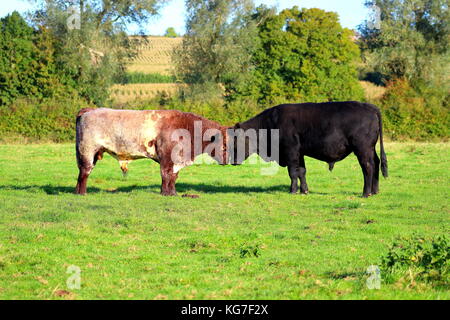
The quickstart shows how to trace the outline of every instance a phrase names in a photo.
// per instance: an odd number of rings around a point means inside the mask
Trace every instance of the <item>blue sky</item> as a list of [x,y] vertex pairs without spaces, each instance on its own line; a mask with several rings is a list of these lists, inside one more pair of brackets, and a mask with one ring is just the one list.
[[[341,24],[345,27],[355,29],[362,21],[366,19],[368,15],[368,10],[363,6],[364,0],[272,0],[255,0],[255,5],[264,4],[271,6],[275,6],[280,10],[286,8],[290,8],[296,5],[300,7],[312,8],[314,7],[339,13]],[[154,35],[163,35],[165,31],[168,27],[174,27],[178,33],[184,33],[184,0],[173,0],[161,10],[159,17],[152,18],[149,24],[145,27],[144,33]],[[15,10],[22,13],[32,8],[31,4],[25,0],[2,0],[0,4],[0,18]],[[130,27],[128,32],[132,33],[138,30],[134,27]]]

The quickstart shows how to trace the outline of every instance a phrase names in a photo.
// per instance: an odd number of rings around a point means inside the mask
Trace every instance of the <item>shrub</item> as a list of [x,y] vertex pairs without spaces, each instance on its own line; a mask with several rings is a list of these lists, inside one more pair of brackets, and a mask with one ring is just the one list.
[[78,111],[82,108],[90,106],[80,98],[74,98],[47,99],[40,101],[29,99],[17,99],[11,106],[0,108],[0,136],[3,141],[10,141],[10,137],[21,138],[27,142],[44,141],[62,142],[75,140],[75,121]]
[[450,282],[450,245],[446,236],[438,236],[434,238],[427,238],[417,235],[413,235],[415,236],[398,238],[390,247],[388,253],[382,258],[381,267],[383,277],[388,283],[408,276],[411,277],[411,281],[424,281],[432,283],[436,285],[444,285],[448,286]]
[[259,45],[252,58],[254,66],[253,77],[245,86],[236,89],[239,93],[253,97],[263,104],[270,104],[274,105],[280,102],[315,102],[357,100],[363,99],[363,91],[358,81],[356,66],[360,59],[360,52],[358,47],[352,39],[354,35],[352,31],[344,28],[340,25],[338,15],[332,12],[328,12],[318,9],[300,9],[296,6],[291,9],[284,10],[279,14],[270,14],[266,11],[259,11],[257,15],[269,15],[258,25]]
[[387,86],[387,90],[379,104],[384,114],[384,126],[388,135],[395,140],[409,139],[428,140],[439,138],[444,138],[449,136],[450,121],[450,116],[448,103],[449,95],[439,88],[433,88],[423,85],[413,87],[405,80],[402,79],[389,82]]
[[239,249],[240,254],[240,258],[254,257],[258,258],[261,254],[261,245],[259,244],[253,244],[245,243],[241,245]]
[[171,97],[166,92],[162,91],[155,97],[151,99],[136,99],[135,101],[129,102],[121,106],[120,108],[141,110],[150,109],[173,109],[197,114],[226,126],[232,126],[239,122],[245,121],[263,111],[265,107],[258,106],[256,102],[250,99],[240,99],[226,103],[221,97],[216,97],[204,100],[198,97],[185,99],[179,96]]

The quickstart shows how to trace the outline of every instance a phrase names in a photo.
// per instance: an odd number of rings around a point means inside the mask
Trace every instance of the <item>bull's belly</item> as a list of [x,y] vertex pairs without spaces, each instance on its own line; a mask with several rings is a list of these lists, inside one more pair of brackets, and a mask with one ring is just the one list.
[[352,151],[347,151],[342,153],[336,154],[332,154],[313,152],[309,152],[303,153],[305,156],[313,158],[317,160],[323,161],[329,163],[334,163],[345,159],[351,152]]
[[336,141],[334,140],[328,141],[324,140],[317,144],[301,150],[301,153],[306,156],[329,163],[337,162],[342,160],[346,158],[352,151],[350,145],[344,140]]
[[106,149],[105,151],[111,155],[111,156],[120,161],[129,161],[147,158],[149,158],[140,153],[130,151],[120,150],[121,151]]
[[115,158],[120,161],[129,161],[147,158],[158,160],[155,143],[152,141],[143,140],[139,139],[133,140],[126,140],[121,137],[120,139],[113,139],[110,141],[103,141],[102,145],[106,152]]

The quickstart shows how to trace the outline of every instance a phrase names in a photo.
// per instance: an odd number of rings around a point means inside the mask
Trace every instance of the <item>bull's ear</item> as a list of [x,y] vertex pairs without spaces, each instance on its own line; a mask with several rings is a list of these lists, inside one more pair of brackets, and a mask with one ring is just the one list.
[[241,128],[240,123],[236,123],[234,127],[236,129],[237,129]]

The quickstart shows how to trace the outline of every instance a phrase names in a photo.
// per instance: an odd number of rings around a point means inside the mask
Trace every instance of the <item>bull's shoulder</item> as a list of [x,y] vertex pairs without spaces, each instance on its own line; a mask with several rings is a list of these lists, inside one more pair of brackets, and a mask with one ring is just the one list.
[[358,101],[344,101],[340,102],[328,102],[323,104],[337,107],[338,108],[346,108],[363,110],[372,111],[378,112],[379,111],[378,107],[372,104]]
[[214,128],[222,128],[222,126],[218,123],[196,114],[188,112],[184,112],[176,110],[167,110],[168,117],[164,117],[164,120],[168,122],[169,125],[171,121],[175,125],[181,127],[190,127],[196,122],[201,123],[203,129]]
[[332,112],[330,113],[336,112],[353,111],[351,112],[360,111],[369,111],[377,113],[379,112],[379,108],[372,104],[356,101],[330,101],[332,102],[312,103],[284,104],[277,106],[271,109],[278,110],[279,113],[286,113],[295,112],[299,113],[304,112]]
[[80,110],[79,111],[77,115],[77,118],[82,116],[84,114],[91,111],[95,110],[95,108],[83,108]]

